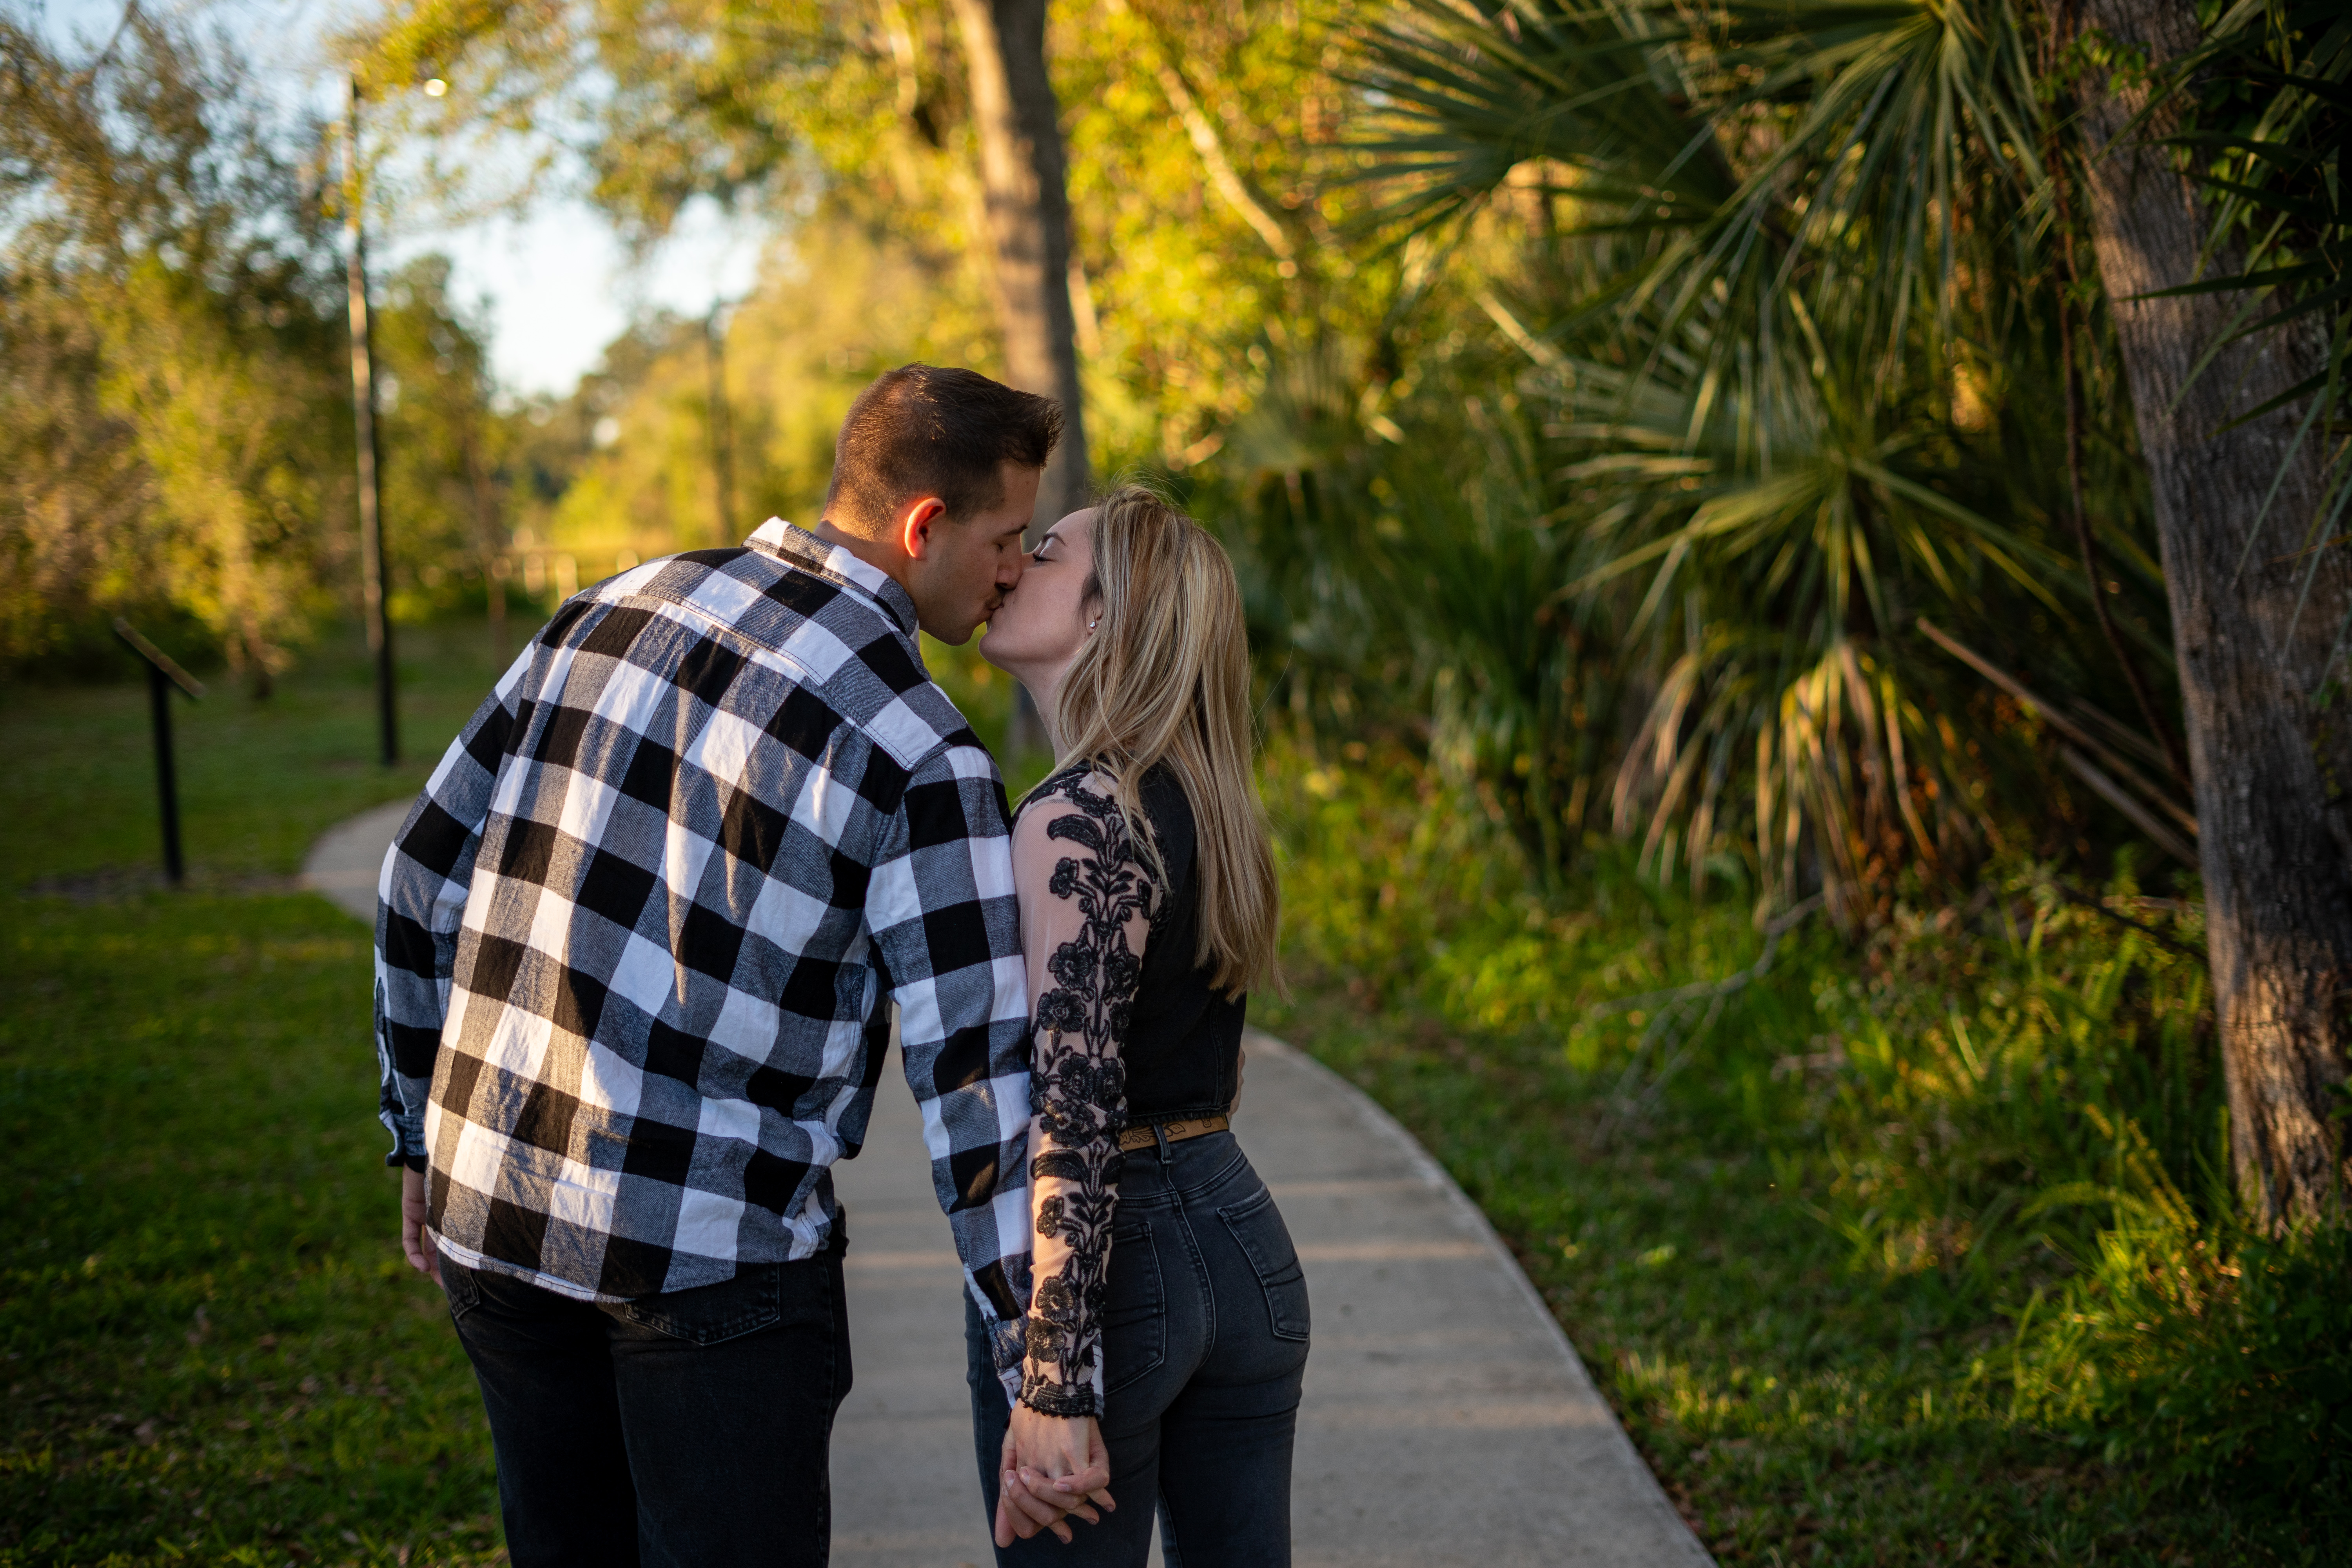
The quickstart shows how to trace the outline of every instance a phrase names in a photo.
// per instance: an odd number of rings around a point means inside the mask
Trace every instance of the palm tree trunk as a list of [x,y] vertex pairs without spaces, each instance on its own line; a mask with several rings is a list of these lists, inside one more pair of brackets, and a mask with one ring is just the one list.
[[[2148,143],[2174,128],[2163,114],[2127,132],[2147,87],[2096,81],[2087,84],[2084,125],[2097,263],[2115,322],[2152,489],[2174,627],[2200,827],[2210,950],[2231,1112],[2233,1165],[2251,1206],[2273,1228],[2335,1212],[2345,1171],[2335,1111],[2352,1022],[2352,713],[2324,692],[2352,599],[2352,555],[2341,549],[2308,550],[2322,475],[2314,443],[2294,447],[2303,409],[2291,406],[2226,430],[2230,419],[2299,382],[2309,346],[2302,333],[2272,331],[2235,343],[2196,376],[2198,358],[2226,331],[2242,300],[2220,293],[2149,300],[2135,297],[2194,280],[2207,226],[2198,197],[2166,150]],[[2143,48],[2156,71],[2195,47],[2199,30],[2191,0],[2087,0],[2086,19],[2119,44]],[[2226,248],[2206,264],[2208,276],[2239,269]]]
[[1069,286],[1070,244],[1065,157],[1055,100],[1044,57],[1046,0],[953,0],[964,44],[980,146],[985,222],[1010,384],[1055,398],[1064,408],[1064,437],[1041,488],[1037,518],[1048,523],[1082,504],[1090,479]]

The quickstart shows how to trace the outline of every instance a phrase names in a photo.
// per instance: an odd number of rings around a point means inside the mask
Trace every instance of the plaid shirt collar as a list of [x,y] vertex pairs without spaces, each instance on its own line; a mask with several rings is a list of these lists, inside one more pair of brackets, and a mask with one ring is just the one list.
[[859,592],[889,617],[914,650],[919,667],[922,667],[917,607],[905,588],[897,581],[842,546],[828,543],[811,531],[772,516],[745,540],[746,546],[778,557],[792,565]]

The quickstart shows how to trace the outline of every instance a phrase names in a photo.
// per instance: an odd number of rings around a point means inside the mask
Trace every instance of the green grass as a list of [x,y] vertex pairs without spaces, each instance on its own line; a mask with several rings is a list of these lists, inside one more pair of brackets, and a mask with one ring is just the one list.
[[21,900],[0,921],[12,1002],[0,1024],[1,1167],[14,1219],[0,1245],[0,1344],[8,1361],[5,1435],[0,1448],[0,1563],[479,1562],[494,1546],[492,1469],[477,1396],[436,1289],[406,1268],[394,1245],[394,1188],[371,1115],[374,1076],[364,1016],[370,970],[366,931],[314,896],[153,894],[97,906]]
[[377,767],[365,665],[354,647],[315,658],[259,705],[225,682],[178,712],[190,888],[161,891],[144,688],[15,688],[0,695],[0,843],[13,887],[0,893],[0,1183],[15,1221],[0,1234],[0,1345],[8,1393],[0,1447],[0,1563],[463,1563],[499,1560],[488,1432],[438,1293],[398,1259],[393,1177],[383,1165],[366,1016],[372,980],[366,928],[287,880],[318,831],[352,812],[413,793],[495,675],[478,626],[403,628],[404,764]]
[[2213,1179],[2220,1090],[2197,962],[2031,889],[2030,874],[1986,892],[1977,928],[1939,904],[1854,943],[1815,923],[1794,931],[1763,977],[1729,998],[1710,1024],[1695,1005],[1673,1029],[1642,996],[1748,969],[1761,943],[1738,895],[1701,902],[1635,878],[1601,846],[1564,900],[1528,893],[1490,836],[1410,760],[1353,749],[1352,766],[1277,744],[1265,775],[1285,851],[1286,949],[1296,1000],[1255,999],[1252,1013],[1380,1099],[1444,1163],[1513,1247],[1684,1515],[1725,1564],[2328,1563],[2347,1561],[2340,1458],[2352,1433],[2352,1317],[2333,1242],[2267,1247],[2229,1229],[2227,1187]]
[[[226,676],[215,678],[201,702],[173,698],[184,850],[193,889],[221,890],[290,875],[321,829],[371,805],[416,793],[441,752],[490,688],[499,668],[480,625],[398,627],[403,763],[390,770],[379,765],[370,665],[354,632],[337,630],[264,702],[254,701]],[[121,890],[158,878],[161,855],[149,704],[142,682],[109,686],[0,685],[0,886],[46,885],[78,893]]]
[[[2020,1180],[2020,1150],[2048,1163],[2076,1099],[2128,1100],[2167,1148],[2158,1067],[2194,1040],[2179,1016],[2196,973],[2105,948],[2000,1002],[1975,973],[1870,962],[1817,930],[1801,932],[1640,1117],[1610,1110],[1641,1014],[1598,1032],[1578,1021],[1591,1000],[1727,971],[1754,954],[1743,911],[1699,909],[1620,880],[1565,912],[1528,901],[1426,782],[1373,800],[1335,769],[1277,754],[1271,793],[1291,849],[1287,919],[1299,1000],[1254,1010],[1378,1095],[1446,1163],[1515,1247],[1665,1485],[1725,1563],[2329,1563],[2341,1539],[2242,1485],[2164,1486],[2159,1467],[2032,1407],[2026,1394],[2096,1363],[2149,1308],[2101,1312],[2041,1228],[1999,1230],[1987,1195]],[[143,884],[156,848],[141,688],[0,691],[0,836],[14,888],[0,893],[0,1180],[16,1222],[0,1233],[0,1346],[8,1394],[0,1448],[0,1563],[477,1563],[499,1560],[492,1468],[476,1394],[436,1291],[401,1265],[373,1099],[365,929],[287,880],[318,831],[353,811],[411,793],[495,673],[478,626],[409,629],[404,676],[411,762],[376,768],[364,665],[354,647],[314,659],[264,706],[226,689],[181,714],[192,887],[173,894]],[[2304,1329],[2248,1342],[2217,1316],[2213,1332],[2143,1338],[2142,1388],[2257,1352],[2302,1377]],[[1950,1078],[1953,1043],[1937,1033],[1948,989],[1971,1007],[1975,1098]],[[2021,1302],[2072,1318],[2032,1368],[2012,1353]],[[940,655],[986,734],[1003,721],[1003,691]],[[1833,1076],[1774,1070],[1834,1035],[1853,1059]],[[2176,1098],[2192,1123],[2212,1090],[2192,1074]],[[2302,1289],[2325,1333],[2337,1316],[2325,1284]],[[2044,993],[2061,1005],[2063,1030],[2026,1016]]]
[[[503,1561],[488,1436],[474,1384],[437,1290],[404,1267],[394,1242],[396,1189],[374,1119],[368,931],[291,879],[319,833],[352,814],[413,795],[499,671],[481,626],[401,627],[403,763],[379,766],[369,665],[354,634],[337,633],[260,703],[221,677],[200,703],[173,700],[189,885],[163,889],[147,699],[144,685],[0,687],[0,1184],[16,1222],[1,1232],[0,1564],[462,1563]],[[1002,739],[1011,689],[970,650],[931,646],[932,664],[991,742]],[[1016,761],[1015,789],[1044,773],[1045,758]]]
[[1403,1121],[1489,1215],[1551,1305],[1635,1441],[1702,1538],[1725,1563],[2215,1563],[2328,1560],[2297,1547],[2294,1532],[2166,1499],[2066,1439],[2011,1420],[2005,1388],[1982,1376],[1988,1360],[2004,1356],[2009,1325],[1991,1316],[1955,1322],[1953,1297],[1937,1273],[1891,1282],[1852,1267],[1852,1248],[1811,1206],[1816,1193],[1781,1184],[1783,1150],[1758,1142],[1738,1109],[1689,1094],[1637,1136],[1599,1136],[1603,1084],[1564,1065],[1557,1047],[1530,1037],[1498,1041],[1402,1008],[1367,1019],[1339,986],[1307,985],[1292,1008],[1263,1008],[1266,1022],[1363,1086]]

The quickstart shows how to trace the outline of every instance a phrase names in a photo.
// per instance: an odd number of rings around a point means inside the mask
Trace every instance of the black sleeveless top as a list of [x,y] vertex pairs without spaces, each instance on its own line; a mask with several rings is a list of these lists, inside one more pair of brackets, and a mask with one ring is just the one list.
[[[1172,770],[1160,763],[1145,773],[1139,791],[1164,869],[1166,883],[1154,908],[1126,1037],[1118,1043],[1125,1080],[1129,1127],[1223,1113],[1235,1093],[1246,998],[1224,996],[1212,985],[1208,972],[1194,963],[1200,930],[1200,889],[1196,870],[1196,827],[1190,804]],[[1088,769],[1078,763],[1048,778],[1025,798],[1024,805],[1073,785]]]

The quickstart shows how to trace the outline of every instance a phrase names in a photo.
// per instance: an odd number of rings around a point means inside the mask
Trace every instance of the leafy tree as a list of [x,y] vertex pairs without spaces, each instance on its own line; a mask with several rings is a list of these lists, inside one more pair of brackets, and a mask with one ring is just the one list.
[[379,288],[373,318],[386,472],[383,483],[394,591],[415,604],[439,606],[483,593],[493,621],[503,619],[505,595],[498,574],[509,545],[510,417],[499,412],[488,356],[486,322],[450,296],[450,265],[443,256],[426,255],[415,259]]
[[643,243],[659,237],[693,197],[786,203],[807,184],[809,156],[837,174],[863,180],[887,172],[898,205],[921,207],[933,191],[950,195],[959,247],[980,263],[997,305],[1004,375],[1066,402],[1066,432],[1044,504],[1066,508],[1085,489],[1089,468],[1069,278],[1066,193],[1056,109],[1045,70],[1044,0],[959,3],[955,14],[971,110],[967,122],[979,179],[964,161],[937,156],[950,143],[940,79],[924,75],[944,41],[938,16],[926,15],[922,38],[905,6],[834,4],[643,5],[632,0],[551,8],[502,4],[458,9],[428,2],[397,7],[364,38],[373,77],[391,84],[420,81],[428,71],[456,84],[438,125],[541,132],[576,122],[593,129],[575,147],[591,175],[590,194]]
[[337,498],[342,452],[336,431],[331,239],[302,158],[303,129],[273,122],[226,49],[134,7],[103,51],[85,66],[71,65],[21,22],[0,17],[0,334],[4,334],[7,506],[0,520],[7,576],[0,599],[11,654],[24,658],[55,644],[76,616],[132,605],[169,605],[198,621],[261,692],[321,604],[320,575],[337,546],[320,521]]
[[953,0],[968,67],[982,181],[983,219],[1010,384],[1054,396],[1064,408],[1063,437],[1040,489],[1039,521],[1055,519],[1083,504],[1089,486],[1089,458],[1070,289],[1071,252],[1066,171],[1057,106],[1045,62],[1046,0]]
[[[2347,1074],[2330,988],[2352,951],[2339,780],[2352,763],[2331,706],[2352,598],[2352,566],[2320,521],[2346,491],[2330,425],[2335,372],[2305,310],[2336,304],[2326,266],[2336,197],[2312,195],[2331,141],[2230,130],[2223,150],[2307,182],[2296,189],[2238,176],[2239,213],[2204,202],[2152,133],[2208,129],[2180,61],[2201,58],[2195,13],[2176,0],[2119,0],[2090,8],[2097,35],[2002,0],[1693,12],[1517,1],[1474,12],[1427,0],[1372,34],[1363,82],[1395,107],[1374,153],[1404,187],[1394,216],[1425,231],[1454,222],[1523,181],[1541,190],[1552,265],[1489,311],[1528,355],[1519,387],[1546,407],[1544,468],[1569,483],[1547,519],[1598,546],[1559,598],[1611,625],[1654,694],[1628,713],[1612,792],[1621,827],[1641,820],[1656,865],[1701,864],[1728,822],[1745,817],[1758,869],[1784,900],[1814,877],[1851,918],[1899,874],[1960,871],[2008,824],[2053,821],[2037,752],[2204,873],[2242,1179],[2272,1220],[2323,1213],[2340,1173],[2329,1099]],[[2346,59],[2341,18],[2249,0],[2220,29],[2261,28],[2277,46],[2253,73],[2286,82],[2285,105],[2333,106]],[[2284,266],[2249,272],[2241,228],[2264,199],[2312,231]],[[2180,800],[2174,731],[2185,717],[2197,812]],[[2259,321],[2249,288],[2302,285]],[[1979,671],[2024,707],[1985,700]]]
[[[1403,307],[1441,280],[1425,260],[1375,255],[1343,241],[1339,227],[1360,203],[1354,154],[1341,144],[1352,98],[1335,75],[1356,8],[1318,0],[1195,6],[1152,0],[1053,6],[1042,35],[1066,158],[1070,233],[1066,262],[1024,264],[1041,329],[1003,315],[982,132],[961,13],[933,0],[819,5],[511,7],[398,4],[360,42],[384,83],[446,82],[443,97],[402,96],[398,106],[462,183],[459,152],[476,135],[515,130],[576,153],[596,199],[632,234],[650,239],[695,193],[763,207],[788,235],[823,211],[889,236],[931,268],[936,291],[913,310],[960,312],[972,295],[999,305],[997,342],[961,359],[1053,389],[1045,368],[1017,369],[1011,345],[1034,340],[1039,362],[1082,365],[1089,463],[1109,470],[1141,459],[1179,471],[1210,459],[1278,357],[1318,353],[1324,336],[1377,386],[1365,413],[1376,418],[1402,369],[1400,343],[1423,328]],[[1055,280],[1069,303],[1066,352],[1060,342]]]

